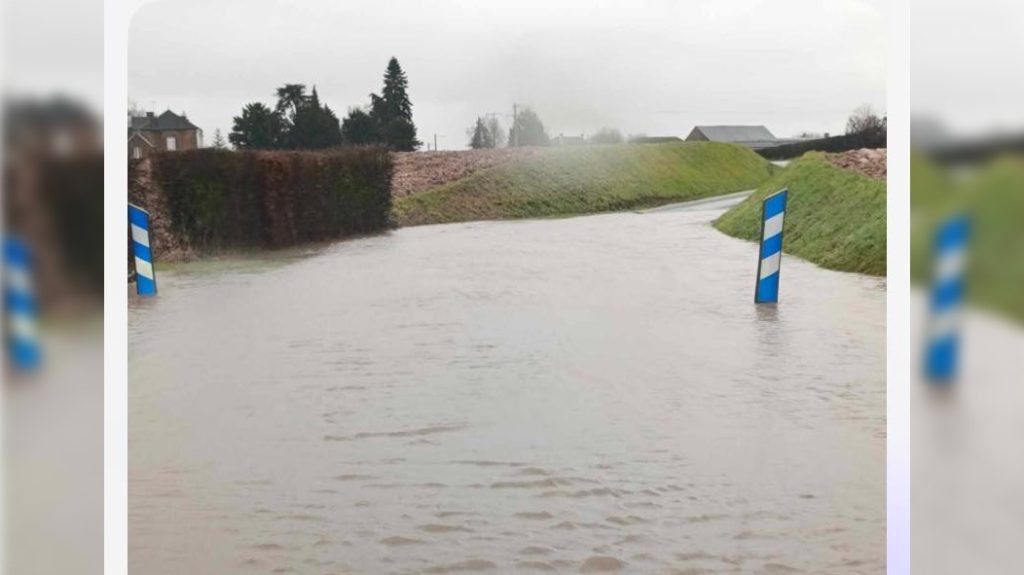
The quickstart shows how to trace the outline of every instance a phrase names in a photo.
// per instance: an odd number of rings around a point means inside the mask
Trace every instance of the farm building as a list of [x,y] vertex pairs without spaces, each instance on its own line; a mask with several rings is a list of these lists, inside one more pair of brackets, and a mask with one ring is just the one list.
[[685,141],[707,141],[731,143],[744,145],[754,149],[773,147],[783,143],[764,126],[737,126],[720,125],[716,126],[695,126],[687,137]]

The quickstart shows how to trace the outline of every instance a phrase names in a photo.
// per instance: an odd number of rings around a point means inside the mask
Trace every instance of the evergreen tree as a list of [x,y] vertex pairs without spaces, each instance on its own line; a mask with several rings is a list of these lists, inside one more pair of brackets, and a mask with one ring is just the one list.
[[215,131],[214,138],[212,144],[213,148],[220,150],[226,149],[227,145],[222,135],[221,131],[218,127]]
[[319,132],[321,141],[324,147],[332,147],[342,145],[343,141],[341,133],[340,122],[336,114],[327,105],[323,105],[319,114],[320,122]]
[[259,101],[247,105],[243,108],[241,116],[233,117],[233,129],[227,138],[235,147],[241,149],[272,149],[279,148],[284,134],[282,118]]
[[359,108],[350,108],[348,116],[344,120],[341,128],[342,140],[347,145],[366,145],[379,144],[382,142],[377,123],[371,115]]
[[341,133],[338,118],[330,108],[320,103],[318,92],[315,87],[310,95],[306,95],[306,87],[302,84],[286,84],[276,90],[278,101],[274,112],[280,120],[281,132],[277,146],[284,149],[322,149],[342,144]]
[[284,109],[291,107],[295,110],[289,128],[289,144],[292,149],[322,149],[336,146],[341,144],[341,133],[338,118],[328,106],[321,106],[317,90],[314,86],[311,96],[307,97],[300,93],[301,98],[294,104],[285,104]]
[[548,145],[550,141],[544,126],[539,117],[531,108],[524,108],[517,115],[510,130],[509,141],[511,146],[513,142],[516,146],[543,146]]
[[495,143],[494,138],[490,131],[485,124],[483,119],[478,117],[476,121],[475,127],[467,131],[471,133],[469,145],[472,149],[486,149],[495,147]]
[[387,105],[389,113],[392,117],[400,117],[412,121],[412,106],[407,93],[408,79],[394,56],[389,61],[384,78],[384,86],[382,92],[383,99]]
[[371,94],[371,108],[370,115],[377,125],[377,129],[381,142],[397,150],[410,151],[417,149],[422,143],[416,139],[416,129],[412,119],[412,105],[407,93],[408,81],[396,58],[392,57],[389,62],[384,77],[384,85],[381,95]]
[[306,98],[305,91],[305,85],[301,84],[286,84],[276,90],[278,101],[276,111],[281,117],[290,120],[294,117],[305,102]]

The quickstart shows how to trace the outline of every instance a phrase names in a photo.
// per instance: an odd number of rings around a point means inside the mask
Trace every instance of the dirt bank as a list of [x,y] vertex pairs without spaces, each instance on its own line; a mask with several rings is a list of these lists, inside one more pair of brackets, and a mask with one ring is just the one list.
[[533,147],[477,150],[426,152],[398,152],[392,154],[394,162],[394,173],[392,183],[392,196],[396,199],[427,190],[468,176],[477,171],[505,163],[517,158],[530,157],[543,153],[544,149]]
[[884,180],[887,174],[887,152],[886,148],[874,149],[861,148],[862,149],[839,153],[829,154],[824,154],[825,159],[831,164],[841,168],[854,171],[873,179]]

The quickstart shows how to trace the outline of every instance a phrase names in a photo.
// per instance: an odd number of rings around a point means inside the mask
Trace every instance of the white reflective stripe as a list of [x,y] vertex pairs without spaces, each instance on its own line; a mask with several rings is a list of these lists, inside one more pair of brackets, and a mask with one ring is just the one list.
[[957,332],[960,322],[960,309],[955,307],[932,317],[929,327],[930,338],[937,339],[951,335]]
[[30,274],[23,268],[8,268],[5,272],[5,280],[9,288],[13,291],[23,293],[30,293],[32,290],[32,282]]
[[135,261],[136,272],[141,276],[152,280],[154,277],[153,268],[151,263],[137,257],[136,256]]
[[782,212],[765,220],[764,227],[763,239],[767,239],[779,234],[783,228],[783,220],[785,212]]
[[12,337],[23,339],[36,339],[37,335],[36,323],[33,317],[23,314],[11,314],[9,319],[10,333]]
[[147,247],[150,245],[148,233],[145,229],[140,227],[133,223],[131,226],[131,231],[132,239],[136,242]]
[[779,271],[781,258],[781,252],[777,252],[766,258],[762,259],[761,264],[761,271],[759,279],[763,279]]
[[964,268],[966,250],[962,247],[945,252],[939,255],[936,261],[935,279],[939,281],[953,279],[961,275]]

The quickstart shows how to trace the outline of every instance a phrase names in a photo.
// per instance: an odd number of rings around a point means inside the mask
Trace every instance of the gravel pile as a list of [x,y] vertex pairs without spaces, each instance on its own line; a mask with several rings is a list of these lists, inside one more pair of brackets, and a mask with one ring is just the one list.
[[886,148],[872,149],[863,148],[846,152],[831,154],[825,154],[826,160],[838,167],[858,172],[870,178],[885,180],[887,173],[887,152]]

